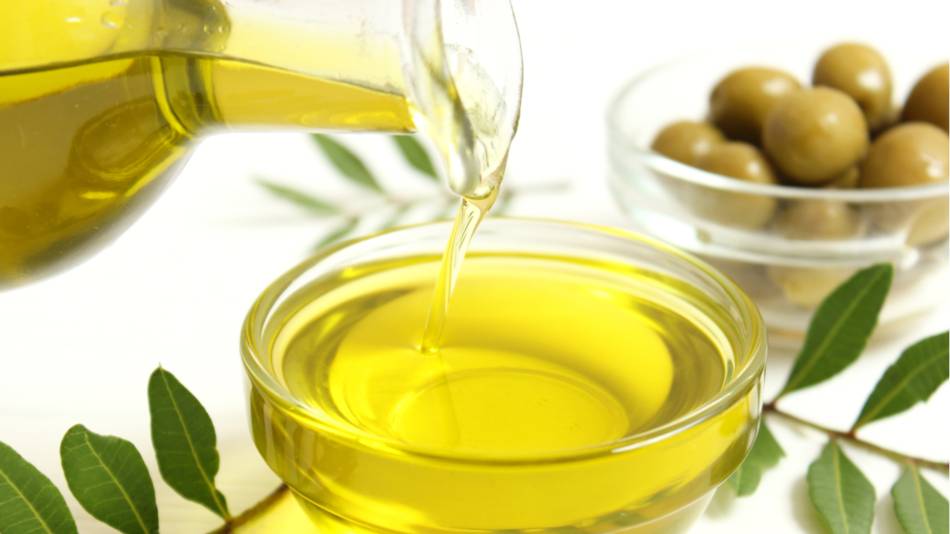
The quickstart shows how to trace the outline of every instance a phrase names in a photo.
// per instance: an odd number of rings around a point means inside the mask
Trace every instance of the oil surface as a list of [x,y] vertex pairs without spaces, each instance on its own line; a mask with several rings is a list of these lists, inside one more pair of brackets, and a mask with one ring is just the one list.
[[724,383],[728,355],[724,355],[704,327],[650,299],[635,283],[616,274],[542,259],[474,257],[468,258],[452,299],[441,345],[431,353],[419,352],[432,284],[432,264],[408,264],[346,283],[332,292],[340,300],[320,296],[308,313],[294,317],[294,328],[281,336],[276,347],[282,376],[292,394],[338,422],[424,449],[506,456],[556,452],[604,444],[673,420],[713,396]]
[[[630,516],[639,521],[661,516],[692,501],[722,479],[743,458],[754,411],[747,401],[670,439],[631,452],[598,458],[596,451],[610,451],[626,439],[672,423],[718,394],[732,375],[736,363],[721,330],[698,311],[703,298],[690,287],[658,279],[626,266],[565,257],[496,255],[478,252],[467,257],[451,301],[451,311],[438,348],[425,353],[422,343],[439,258],[430,256],[359,266],[303,288],[277,310],[267,337],[270,372],[308,414],[252,394],[252,421],[259,450],[278,474],[296,488],[322,528],[329,532],[373,532],[382,526],[396,531],[470,529],[583,527]],[[560,465],[553,459],[588,454],[593,458]],[[357,437],[357,445],[338,440],[334,435]]]

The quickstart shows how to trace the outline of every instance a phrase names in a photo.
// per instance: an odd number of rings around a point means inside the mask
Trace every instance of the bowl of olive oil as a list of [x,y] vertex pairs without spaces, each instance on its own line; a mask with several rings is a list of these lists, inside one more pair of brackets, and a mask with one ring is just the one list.
[[251,428],[257,448],[274,472],[287,483],[322,533],[496,532],[501,531],[614,533],[677,532],[687,528],[717,488],[742,462],[755,436],[761,408],[760,391],[766,352],[763,324],[755,306],[731,281],[700,261],[651,239],[617,230],[553,221],[493,219],[486,221],[468,251],[452,293],[437,347],[423,343],[449,223],[423,225],[386,232],[326,249],[275,281],[249,311],[242,335],[242,357],[248,374]]

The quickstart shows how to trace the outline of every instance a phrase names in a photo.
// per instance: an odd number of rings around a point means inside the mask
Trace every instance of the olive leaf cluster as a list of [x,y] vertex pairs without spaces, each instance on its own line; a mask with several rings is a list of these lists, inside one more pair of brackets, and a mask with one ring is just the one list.
[[[868,424],[902,413],[916,404],[927,400],[948,378],[948,332],[943,332],[920,340],[904,350],[894,363],[888,367],[871,391],[849,430],[833,432],[820,454],[809,467],[806,477],[811,501],[828,530],[834,534],[852,534],[869,533],[873,522],[876,498],[874,487],[856,464],[845,453],[840,442],[859,442],[858,431]],[[844,370],[859,358],[873,332],[893,277],[893,267],[888,264],[878,264],[857,272],[827,297],[816,311],[809,326],[804,343],[780,392],[765,408],[765,413],[781,414],[775,404],[784,396],[826,381]],[[947,475],[945,465],[893,454],[888,455],[904,463],[903,472],[891,489],[895,515],[907,534],[948,533],[948,501],[921,475],[920,466],[933,467]],[[739,496],[751,495],[757,488],[764,472],[778,464],[786,454],[764,419],[749,455],[729,482]],[[883,448],[871,446],[871,451],[882,452]]]
[[[125,534],[151,534],[159,532],[159,520],[153,481],[141,453],[133,443],[116,436],[99,434],[78,423],[67,430],[60,444],[61,465],[69,490],[84,509],[96,519]],[[148,384],[151,436],[160,474],[165,483],[183,497],[203,506],[226,521],[231,519],[226,499],[214,485],[219,466],[215,429],[211,419],[201,403],[169,372],[159,367],[152,374]],[[0,534],[72,534],[77,532],[76,524],[63,496],[50,479],[9,446],[0,441]]]
[[[429,152],[413,135],[394,135],[389,137],[404,162],[412,169],[414,174],[430,185],[429,193],[414,197],[397,196],[388,190],[366,162],[353,150],[337,137],[321,134],[314,134],[310,136],[316,148],[342,179],[358,189],[363,196],[378,201],[365,204],[365,209],[355,209],[345,203],[313,191],[309,191],[264,177],[257,177],[256,181],[266,192],[293,205],[327,224],[327,230],[312,248],[318,249],[363,232],[381,231],[406,223],[413,211],[420,209],[429,209],[424,220],[438,220],[452,217],[460,200],[441,184],[440,178]],[[553,192],[566,189],[568,184],[561,182],[552,182],[542,185],[504,187],[492,211],[497,214],[506,215],[513,200],[526,193]]]

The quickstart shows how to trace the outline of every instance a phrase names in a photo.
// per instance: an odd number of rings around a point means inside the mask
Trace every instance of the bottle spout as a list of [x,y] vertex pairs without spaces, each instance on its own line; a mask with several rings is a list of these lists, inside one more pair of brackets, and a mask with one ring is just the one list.
[[517,130],[520,113],[523,77],[523,66],[519,32],[510,0],[403,0],[404,43],[403,50],[406,88],[415,122],[435,143],[444,161],[449,186],[455,193],[468,198],[486,198],[494,194],[502,179],[510,145]]
[[[348,111],[349,124],[327,118],[304,120],[304,127],[399,131],[423,130],[440,153],[449,187],[463,198],[488,198],[500,184],[510,144],[516,132],[520,115],[523,71],[520,37],[510,0],[363,0],[359,2],[323,0],[275,0],[262,5],[254,0],[228,1],[229,38],[221,51],[223,55],[306,75],[306,84],[315,79],[347,85],[353,91],[311,90],[310,95],[340,95],[361,109]],[[228,98],[228,92],[220,89],[215,97],[223,117],[234,116],[236,124],[252,122],[247,113],[237,113],[242,109],[262,109],[246,92]],[[272,102],[294,98],[293,83],[285,78],[273,93],[261,92]],[[335,118],[344,98],[323,98],[334,106],[313,106],[315,114],[331,112]],[[242,87],[237,83],[218,85]]]
[[[220,54],[306,75],[305,86],[314,79],[345,85],[353,90],[294,90],[294,83],[284,78],[272,93],[260,91],[271,104],[303,95],[316,95],[333,105],[314,103],[312,112],[321,120],[304,120],[304,127],[399,131],[421,130],[433,141],[442,158],[449,187],[463,198],[488,198],[501,182],[509,146],[517,130],[521,103],[523,71],[520,37],[510,0],[363,0],[359,2],[332,0],[279,0],[262,3],[252,0],[231,0],[228,4],[229,36]],[[228,109],[262,109],[267,102],[256,103],[246,92],[229,99],[226,91],[218,90],[216,100],[223,116],[234,115],[237,123],[250,123],[247,113],[227,113]],[[335,108],[344,105],[343,99],[360,108],[337,114]],[[344,114],[350,118],[348,123],[332,120]],[[222,87],[241,84],[218,84]]]

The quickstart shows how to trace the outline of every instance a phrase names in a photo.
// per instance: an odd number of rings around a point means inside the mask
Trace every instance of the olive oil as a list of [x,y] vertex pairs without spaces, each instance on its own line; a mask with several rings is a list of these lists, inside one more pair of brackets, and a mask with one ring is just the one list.
[[115,59],[95,60],[34,70],[0,72],[0,160],[3,164],[0,185],[0,285],[15,283],[21,278],[58,267],[59,262],[114,235],[109,229],[122,230],[125,221],[166,183],[184,159],[188,145],[201,133],[234,125],[293,125],[309,128],[410,130],[414,127],[404,98],[360,87],[236,61],[176,53],[159,53]]
[[494,203],[498,192],[497,187],[490,196],[484,199],[463,199],[459,207],[440,267],[434,288],[420,348],[425,354],[437,351],[443,335],[455,286],[468,248],[480,224]]
[[664,515],[698,498],[742,460],[754,411],[752,398],[675,436],[623,454],[608,453],[625,449],[626,440],[661,429],[714,397],[732,377],[736,363],[722,330],[700,311],[701,295],[683,283],[663,283],[628,266],[569,257],[520,254],[492,254],[479,251],[467,257],[451,299],[451,310],[438,346],[422,351],[433,282],[441,264],[437,256],[414,257],[353,267],[301,289],[276,310],[267,333],[269,373],[300,405],[277,404],[252,392],[252,425],[257,446],[273,469],[293,487],[324,532],[426,531],[583,528],[619,523],[638,524]]
[[[0,287],[22,283],[69,265],[116,236],[174,175],[198,136],[235,128],[412,131],[416,129],[406,98],[397,88],[402,75],[397,48],[383,35],[362,35],[355,29],[327,25],[346,22],[344,6],[321,14],[331,19],[303,20],[278,15],[254,2],[223,3],[219,0],[59,0],[55,2],[5,2],[0,5]],[[307,6],[287,4],[283,8],[305,11]]]

